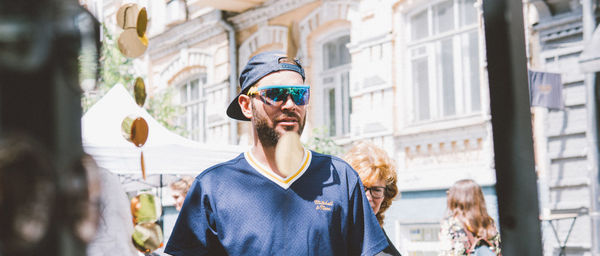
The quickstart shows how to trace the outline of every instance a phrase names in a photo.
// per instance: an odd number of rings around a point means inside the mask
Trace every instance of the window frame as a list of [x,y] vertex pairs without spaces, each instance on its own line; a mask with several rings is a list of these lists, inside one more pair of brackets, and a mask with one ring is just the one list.
[[[319,89],[322,96],[320,100],[323,107],[322,116],[323,124],[327,127],[329,136],[336,137],[340,137],[349,136],[351,132],[351,123],[350,119],[352,112],[352,103],[350,83],[350,74],[352,63],[351,55],[348,63],[342,64],[329,68],[327,68],[324,56],[328,53],[324,49],[327,43],[335,42],[343,37],[350,37],[350,31],[345,29],[337,31],[328,34],[318,41],[317,46],[319,53],[315,58],[318,63],[316,84],[315,88]],[[330,90],[334,90],[335,94],[335,132],[330,129],[332,124],[330,114],[330,109],[329,94]],[[323,81],[327,78],[333,78],[333,81],[328,83]],[[346,77],[346,87],[343,86],[344,76]],[[339,47],[335,49],[339,52]]]
[[[187,138],[204,143],[206,140],[208,126],[206,122],[206,105],[207,99],[205,89],[206,84],[207,85],[207,73],[200,73],[191,76],[177,84],[176,86],[178,94],[179,104],[184,110],[179,119],[181,126],[185,129]],[[192,87],[191,85],[193,81],[198,81],[198,94],[197,99],[193,100],[191,99],[192,95],[191,96]],[[198,127],[189,126],[193,123],[193,111],[189,111],[195,106],[198,106]],[[186,101],[182,102],[182,87],[186,87]]]
[[[465,19],[461,14],[464,10],[464,0],[440,0],[427,3],[404,13],[405,30],[408,36],[404,45],[407,56],[404,61],[406,69],[407,84],[410,98],[406,101],[413,113],[407,120],[409,124],[425,124],[440,121],[471,116],[482,113],[482,71],[481,67],[482,61],[479,28],[479,21],[464,25]],[[454,114],[444,114],[444,98],[442,78],[442,43],[447,40],[452,43],[452,65],[454,100]],[[419,91],[415,84],[413,62],[419,58],[425,58],[427,62],[428,106],[428,117],[420,118],[422,109],[419,105]],[[447,31],[435,34],[434,29],[434,24],[436,20],[434,16],[435,8],[446,2],[452,2],[453,19],[454,27]],[[471,56],[471,42],[470,33],[477,33],[476,50],[477,65],[478,81],[478,90],[474,89],[472,83],[472,65],[464,56]],[[416,40],[412,39],[414,30],[412,18],[424,12],[427,19],[427,35]],[[416,58],[412,52],[420,48],[425,49],[425,53]],[[473,91],[479,92],[477,110],[474,106]],[[479,14],[479,10],[476,4],[475,13]]]

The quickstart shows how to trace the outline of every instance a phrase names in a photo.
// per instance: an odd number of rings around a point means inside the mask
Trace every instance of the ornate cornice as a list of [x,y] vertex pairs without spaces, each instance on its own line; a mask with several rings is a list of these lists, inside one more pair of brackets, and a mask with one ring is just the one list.
[[358,7],[358,1],[352,0],[338,1],[323,1],[320,7],[317,8],[310,13],[299,22],[300,42],[307,42],[300,45],[299,52],[300,59],[306,63],[310,63],[309,58],[310,55],[308,51],[309,36],[318,28],[322,25],[335,20],[348,20],[348,16],[350,9]]
[[175,84],[182,79],[185,79],[188,75],[198,73],[206,68],[212,61],[212,57],[211,55],[198,50],[190,50],[188,51],[183,51],[178,58],[173,59],[170,63],[165,66],[160,73],[160,77],[165,84]]
[[260,6],[237,15],[230,18],[229,19],[233,24],[237,30],[242,30],[262,22],[266,21],[271,18],[276,17],[280,15],[307,4],[318,1],[316,0],[271,0],[266,2]]
[[486,157],[490,151],[491,136],[489,128],[489,123],[483,122],[482,123],[439,131],[432,131],[424,133],[409,135],[395,137],[397,150],[404,153],[405,159],[405,163],[408,168],[421,168],[429,166],[434,166],[470,162],[478,162],[482,164],[486,162]]
[[360,51],[368,48],[374,45],[382,44],[386,43],[393,42],[394,39],[393,34],[392,35],[389,31],[387,32],[376,35],[374,35],[367,37],[363,38],[359,41],[355,42],[351,42],[348,46],[350,53],[356,53]]
[[155,60],[171,54],[178,53],[181,49],[186,48],[208,39],[222,33],[226,32],[224,28],[217,24],[221,18],[221,11],[214,11],[204,15],[173,27],[158,35],[150,39],[148,53],[151,60]]
[[260,28],[257,32],[252,35],[241,44],[239,48],[239,70],[242,70],[245,64],[249,59],[252,53],[254,53],[258,49],[263,46],[273,44],[282,44],[282,50],[287,48],[287,36],[288,30],[286,27],[278,26],[266,26]]
[[582,13],[568,13],[550,19],[546,19],[533,26],[533,31],[539,32],[541,42],[546,42],[560,39],[574,35],[581,34],[583,30],[582,19]]

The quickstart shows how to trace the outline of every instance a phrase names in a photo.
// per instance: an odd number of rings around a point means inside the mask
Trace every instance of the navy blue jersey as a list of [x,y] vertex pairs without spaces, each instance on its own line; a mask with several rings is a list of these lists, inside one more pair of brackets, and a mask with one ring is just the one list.
[[197,176],[186,197],[185,201],[165,250],[169,254],[178,256],[205,255],[373,255],[383,250],[388,244],[364,194],[362,184],[358,175],[347,163],[338,158],[305,150],[304,160],[298,170],[287,178],[282,178],[257,162],[249,151],[230,161],[213,166]]

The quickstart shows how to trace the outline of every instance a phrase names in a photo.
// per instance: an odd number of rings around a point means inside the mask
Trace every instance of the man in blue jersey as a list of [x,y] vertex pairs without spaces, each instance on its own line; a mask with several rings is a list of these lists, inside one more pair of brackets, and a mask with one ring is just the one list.
[[251,121],[254,132],[254,146],[248,151],[229,161],[209,168],[197,176],[187,195],[166,248],[165,252],[175,256],[208,255],[374,255],[386,248],[387,242],[365,196],[359,176],[347,163],[336,157],[321,154],[304,149],[304,155],[297,169],[288,174],[279,170],[275,162],[275,147],[281,135],[287,132],[296,132],[301,135],[305,123],[310,91],[309,86],[304,84],[305,76],[301,65],[281,52],[264,52],[252,57],[240,75],[241,92],[231,103],[227,110],[228,116],[238,120]]

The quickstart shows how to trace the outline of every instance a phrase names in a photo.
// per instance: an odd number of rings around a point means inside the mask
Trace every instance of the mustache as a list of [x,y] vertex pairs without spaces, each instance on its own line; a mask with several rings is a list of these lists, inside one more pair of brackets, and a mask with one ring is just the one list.
[[275,120],[278,122],[279,122],[284,119],[289,118],[293,118],[297,120],[299,123],[301,120],[300,115],[294,112],[288,110],[284,110],[283,112],[282,110],[282,115],[281,115]]

